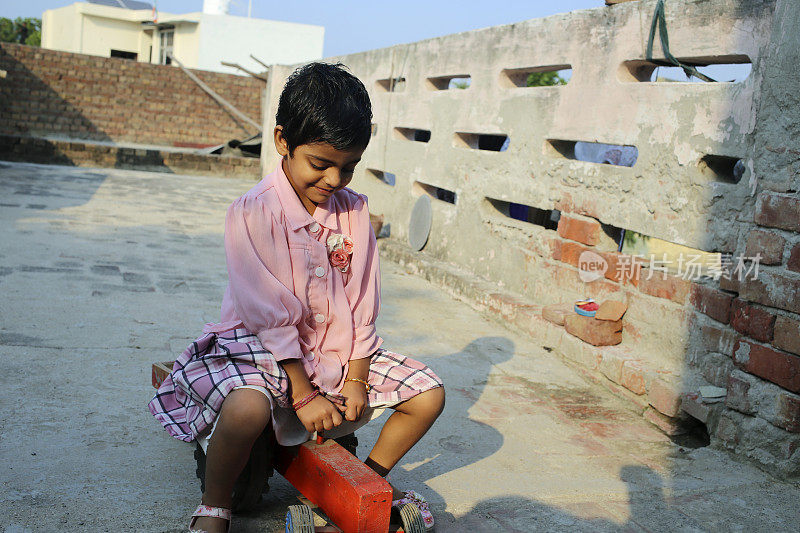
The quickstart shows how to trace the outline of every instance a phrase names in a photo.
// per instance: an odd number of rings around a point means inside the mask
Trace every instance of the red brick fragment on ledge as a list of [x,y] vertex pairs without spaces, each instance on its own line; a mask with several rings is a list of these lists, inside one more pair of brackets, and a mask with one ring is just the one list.
[[622,343],[622,320],[615,321],[599,320],[593,317],[587,317],[576,314],[569,314],[565,320],[565,328],[567,332],[594,346],[608,346]]

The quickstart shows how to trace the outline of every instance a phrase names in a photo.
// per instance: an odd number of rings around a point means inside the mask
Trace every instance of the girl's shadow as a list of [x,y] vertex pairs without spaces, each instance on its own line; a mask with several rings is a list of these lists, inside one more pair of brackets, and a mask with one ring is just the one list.
[[[446,473],[477,462],[496,453],[504,444],[504,437],[496,428],[470,417],[470,411],[481,396],[488,382],[491,368],[512,358],[515,350],[515,344],[506,337],[493,337],[476,338],[460,351],[425,362],[443,379],[447,396],[444,412],[425,436],[401,461],[388,478],[400,488],[422,488],[428,480]],[[358,431],[359,455],[366,455],[377,437],[382,423],[372,423]],[[434,508],[442,509],[446,506],[443,498],[431,490],[423,488],[424,495]]]

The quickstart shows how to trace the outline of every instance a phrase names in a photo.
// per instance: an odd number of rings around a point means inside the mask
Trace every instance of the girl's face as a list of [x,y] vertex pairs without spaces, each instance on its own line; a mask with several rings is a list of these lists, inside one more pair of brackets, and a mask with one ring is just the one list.
[[313,214],[317,204],[323,203],[332,195],[349,184],[352,179],[355,166],[361,159],[364,149],[338,150],[327,143],[304,144],[296,147],[293,155],[289,155],[288,146],[282,134],[282,129],[279,125],[274,132],[277,151],[283,158],[282,164],[283,170],[301,201],[309,213]]

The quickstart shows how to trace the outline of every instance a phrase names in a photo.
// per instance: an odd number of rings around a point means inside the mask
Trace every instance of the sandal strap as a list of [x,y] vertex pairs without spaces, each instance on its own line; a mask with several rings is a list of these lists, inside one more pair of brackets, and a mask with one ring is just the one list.
[[197,507],[196,511],[192,515],[192,517],[211,517],[218,518],[230,521],[231,517],[231,510],[226,508],[215,507],[202,504]]

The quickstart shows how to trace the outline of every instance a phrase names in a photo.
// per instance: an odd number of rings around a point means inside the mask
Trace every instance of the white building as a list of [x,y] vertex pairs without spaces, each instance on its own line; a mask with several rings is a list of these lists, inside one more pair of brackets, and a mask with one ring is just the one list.
[[262,67],[250,58],[251,53],[266,64],[292,64],[322,58],[325,27],[227,15],[228,0],[205,0],[203,11],[179,15],[154,11],[150,4],[134,0],[89,0],[44,12],[42,19],[42,48],[109,57],[120,57],[158,64],[169,64],[168,56],[173,55],[186,67],[213,71],[242,73],[235,69],[221,65],[221,61],[236,63],[253,71],[263,71]]

